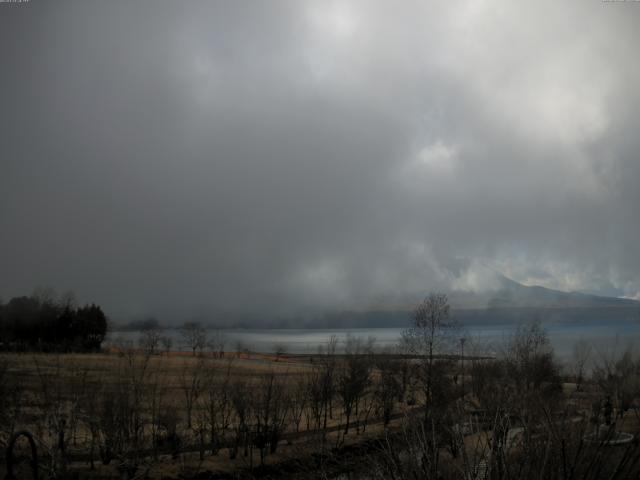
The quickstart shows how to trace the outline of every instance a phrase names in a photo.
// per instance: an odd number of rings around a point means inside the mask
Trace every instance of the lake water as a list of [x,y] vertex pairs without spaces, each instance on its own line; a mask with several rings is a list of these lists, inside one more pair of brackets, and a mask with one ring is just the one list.
[[[392,347],[397,344],[403,328],[355,328],[353,329],[223,329],[209,332],[209,336],[222,335],[225,341],[225,350],[234,352],[240,345],[250,351],[263,352],[274,352],[276,344],[284,345],[288,353],[315,353],[320,345],[326,345],[332,336],[337,336],[339,349],[349,335],[366,339],[370,337],[375,338],[375,346],[379,348]],[[569,359],[575,343],[579,340],[585,340],[592,345],[595,353],[604,355],[640,344],[640,321],[617,321],[608,323],[559,323],[543,324],[556,353],[560,359]],[[475,325],[465,329],[468,340],[464,352],[492,353],[496,347],[514,333],[516,325]],[[130,342],[135,345],[139,336],[139,332],[111,332],[106,342]],[[173,349],[181,349],[180,330],[169,329],[164,333],[174,338]]]

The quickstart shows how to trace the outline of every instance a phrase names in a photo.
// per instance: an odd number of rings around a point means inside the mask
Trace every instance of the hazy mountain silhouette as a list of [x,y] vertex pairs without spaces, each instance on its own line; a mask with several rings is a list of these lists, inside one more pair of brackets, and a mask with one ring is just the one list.
[[[577,292],[566,292],[539,286],[530,286],[517,282],[494,270],[482,265],[473,265],[469,262],[458,261],[450,268],[452,288],[442,290],[448,294],[453,315],[466,324],[500,324],[515,323],[537,319],[549,322],[583,322],[598,323],[614,321],[640,320],[640,302],[630,299],[594,295]],[[412,309],[430,292],[415,292],[411,294],[380,297],[373,303],[364,308],[317,317],[306,325],[314,327],[387,327],[408,325]]]
[[453,308],[528,308],[582,308],[605,307],[640,307],[640,302],[629,299],[601,296],[576,292],[565,292],[551,289],[540,286],[527,286],[510,279],[503,275],[498,274],[497,279],[500,287],[481,292],[465,291],[450,291],[450,302]]

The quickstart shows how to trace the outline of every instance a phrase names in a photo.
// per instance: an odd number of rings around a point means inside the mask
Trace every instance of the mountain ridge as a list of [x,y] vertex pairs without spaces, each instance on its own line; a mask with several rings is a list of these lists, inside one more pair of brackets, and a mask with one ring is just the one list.
[[[569,292],[553,289],[538,285],[525,285],[509,278],[502,274],[491,270],[490,288],[475,290],[453,289],[442,292],[447,294],[452,309],[541,308],[594,308],[617,307],[640,307],[640,301],[624,298],[598,295],[573,291]],[[369,305],[365,310],[410,310],[426,296],[414,293],[398,297],[385,299]]]

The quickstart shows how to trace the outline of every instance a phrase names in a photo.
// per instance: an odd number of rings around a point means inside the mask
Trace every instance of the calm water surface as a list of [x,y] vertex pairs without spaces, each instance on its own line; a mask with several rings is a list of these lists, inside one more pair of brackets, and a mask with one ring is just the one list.
[[[379,348],[392,347],[397,344],[403,328],[357,328],[355,329],[226,329],[209,332],[210,338],[218,334],[223,336],[226,344],[225,349],[231,351],[241,346],[252,351],[265,352],[274,352],[276,343],[284,345],[288,353],[315,353],[320,345],[326,345],[331,337],[335,335],[341,345],[349,335],[366,339],[370,337],[375,338],[375,345]],[[543,324],[556,353],[561,359],[570,357],[574,344],[581,339],[592,344],[596,354],[610,354],[623,349],[640,345],[640,321],[617,321],[605,324],[581,323]],[[472,344],[478,352],[490,353],[502,342],[514,333],[516,325],[475,325],[466,329],[466,335],[469,339],[467,351],[471,352]],[[108,342],[118,342],[127,341],[135,343],[140,332],[114,332],[109,334]],[[180,331],[169,329],[165,334],[174,337],[174,349],[181,349]]]

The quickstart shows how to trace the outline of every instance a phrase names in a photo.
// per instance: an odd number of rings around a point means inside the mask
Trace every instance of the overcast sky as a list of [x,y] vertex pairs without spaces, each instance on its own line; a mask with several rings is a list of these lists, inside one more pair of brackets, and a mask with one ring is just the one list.
[[[42,285],[76,292],[78,300],[99,302],[114,319],[151,315],[170,320],[196,315],[250,314],[289,315],[308,308],[338,309],[362,307],[391,296],[443,288],[484,289],[492,284],[484,274],[491,268],[525,284],[640,298],[640,2],[565,1],[226,1],[33,1],[0,4],[0,297],[6,300]],[[451,260],[469,259],[469,270],[451,273]]]

